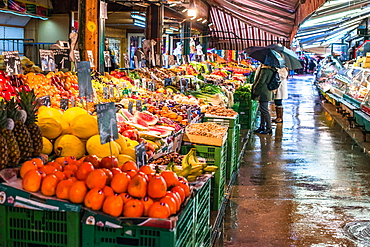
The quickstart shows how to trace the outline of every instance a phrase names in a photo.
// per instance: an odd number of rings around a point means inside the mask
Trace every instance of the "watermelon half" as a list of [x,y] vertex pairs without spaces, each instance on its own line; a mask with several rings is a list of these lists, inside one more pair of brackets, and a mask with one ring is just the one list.
[[[138,117],[145,122],[146,122],[147,125],[154,125],[158,122],[158,118],[154,115],[147,111],[142,111],[144,112],[135,112],[135,113],[134,117]],[[140,122],[139,124],[141,124]]]

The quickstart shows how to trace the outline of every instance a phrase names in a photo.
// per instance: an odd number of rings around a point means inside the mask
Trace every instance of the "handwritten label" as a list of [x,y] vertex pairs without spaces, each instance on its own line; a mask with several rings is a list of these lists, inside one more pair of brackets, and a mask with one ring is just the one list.
[[96,105],[97,114],[99,131],[101,144],[104,144],[114,140],[118,139],[118,132],[116,116],[116,109],[115,105],[112,101],[111,103],[100,104]]
[[69,49],[53,49],[52,52],[53,50],[55,61],[56,67],[58,70],[62,70],[65,69],[70,70],[71,68],[71,64],[69,58]]
[[20,58],[18,51],[5,51],[7,52],[2,52],[5,68],[5,71],[7,75],[15,75],[22,74],[22,68]]
[[63,110],[67,110],[69,107],[69,99],[65,98],[62,98],[60,101],[60,108]]
[[145,147],[144,142],[141,142],[141,143],[136,146],[135,145],[136,159],[136,164],[137,164],[139,168],[147,164],[146,148]]
[[55,63],[54,52],[51,50],[43,50],[41,49],[39,50],[41,67],[42,71],[55,71],[56,65],[55,67]]
[[130,114],[133,114],[133,102],[131,101],[129,101],[128,106],[128,110]]
[[187,115],[188,123],[191,123],[192,119],[192,113],[190,109],[187,110]]
[[87,50],[87,54],[90,65],[89,67],[95,67],[94,57],[93,54],[92,50]]
[[142,101],[141,100],[137,100],[136,103],[136,110],[138,111],[142,111]]
[[41,97],[37,99],[38,105],[41,106],[47,106],[47,107],[51,106],[51,100],[50,95],[46,95],[46,96]]

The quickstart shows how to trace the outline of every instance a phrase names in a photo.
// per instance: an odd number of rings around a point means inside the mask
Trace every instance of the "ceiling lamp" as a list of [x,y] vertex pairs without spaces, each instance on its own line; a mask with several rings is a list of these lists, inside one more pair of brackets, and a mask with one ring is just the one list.
[[195,9],[189,9],[188,12],[188,16],[190,17],[194,17],[195,20],[197,14],[197,10]]

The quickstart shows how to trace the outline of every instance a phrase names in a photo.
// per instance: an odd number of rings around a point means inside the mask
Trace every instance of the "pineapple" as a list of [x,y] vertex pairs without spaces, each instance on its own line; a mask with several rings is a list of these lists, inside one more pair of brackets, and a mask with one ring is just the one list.
[[40,155],[42,151],[43,147],[42,133],[41,132],[40,127],[36,124],[37,120],[37,115],[38,105],[36,101],[36,96],[33,90],[29,92],[23,90],[19,93],[19,98],[20,100],[19,104],[22,109],[26,111],[27,115],[27,118],[25,122],[26,127],[27,127],[33,142],[33,151],[32,155],[35,156]]
[[0,134],[0,170],[4,168],[8,165],[8,150],[6,141],[4,137]]
[[28,130],[24,124],[24,123],[25,122],[21,120],[26,120],[25,111],[22,115],[21,111],[23,110],[19,110],[15,99],[14,98],[9,101],[8,101],[6,105],[8,117],[14,120],[14,126],[13,133],[16,138],[16,140],[18,143],[19,148],[20,152],[20,157],[21,161],[24,161],[31,157],[33,153],[33,143]]
[[[8,166],[13,166],[13,167],[19,164],[20,158],[20,152],[18,144],[12,131],[13,125],[14,127],[14,123],[11,119],[7,119],[7,114],[4,101],[0,101],[0,133],[4,138],[8,148]],[[8,121],[12,121],[9,125]]]

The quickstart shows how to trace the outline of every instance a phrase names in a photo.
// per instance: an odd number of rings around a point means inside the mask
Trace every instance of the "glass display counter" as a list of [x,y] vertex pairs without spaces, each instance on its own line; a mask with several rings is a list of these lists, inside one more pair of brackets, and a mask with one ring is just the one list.
[[340,97],[342,97],[345,93],[347,89],[348,85],[352,84],[351,83],[352,78],[356,77],[356,76],[363,71],[361,70],[363,69],[354,67],[355,68],[344,68],[338,71],[338,72],[334,77],[332,81],[332,87],[330,90],[330,92]]
[[350,103],[354,103],[355,105],[359,105],[362,103],[370,88],[370,69],[362,69],[361,72],[356,74],[348,85],[344,96],[343,96],[346,100],[351,99],[348,101],[353,101]]

